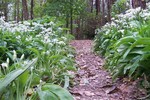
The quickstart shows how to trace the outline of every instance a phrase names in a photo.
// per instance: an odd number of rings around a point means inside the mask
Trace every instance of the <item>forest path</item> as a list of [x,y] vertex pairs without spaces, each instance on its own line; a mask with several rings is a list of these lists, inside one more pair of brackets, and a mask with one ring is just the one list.
[[[78,70],[76,74],[75,81],[76,85],[69,91],[73,94],[75,100],[136,100],[135,97],[136,99],[143,90],[141,90],[137,89],[136,84],[137,86],[137,82],[130,82],[127,80],[123,79],[113,83],[110,75],[102,66],[104,62],[103,59],[98,56],[92,52],[93,41],[89,40],[75,40],[70,43],[75,49],[76,51],[76,63],[78,67]],[[142,94],[144,94],[143,91]]]

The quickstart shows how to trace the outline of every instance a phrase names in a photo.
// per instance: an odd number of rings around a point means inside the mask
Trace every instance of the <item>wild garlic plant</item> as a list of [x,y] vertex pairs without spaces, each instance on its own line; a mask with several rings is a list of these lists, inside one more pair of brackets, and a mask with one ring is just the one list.
[[[45,18],[42,20],[40,19],[32,21],[26,21],[17,23],[15,22],[6,22],[2,19],[0,19],[0,54],[1,52],[0,58],[1,70],[0,74],[2,75],[1,80],[1,82],[5,83],[5,80],[11,80],[7,86],[1,86],[1,88],[5,87],[10,88],[10,92],[9,90],[4,90],[2,89],[2,91],[0,95],[0,100],[4,100],[8,98],[5,98],[7,94],[11,93],[12,94],[7,97],[11,98],[10,97],[14,99],[15,100],[23,100],[32,98],[34,100],[34,98],[39,98],[40,95],[43,99],[53,93],[50,91],[40,89],[39,85],[40,85],[42,80],[43,85],[47,84],[48,83],[53,84],[57,84],[62,86],[70,83],[66,83],[68,79],[71,75],[67,72],[70,70],[75,70],[74,61],[74,49],[68,45],[68,42],[74,37],[70,35],[65,33],[66,32],[65,28],[62,28],[62,24],[48,17],[49,18]],[[64,95],[68,96],[69,100],[73,100],[70,94],[58,86],[52,85],[53,86],[50,85],[51,88],[58,93],[58,97],[53,100],[60,100],[59,93],[61,93],[57,91],[57,88],[63,92],[66,92]],[[37,58],[35,62],[34,63],[34,67],[30,66],[30,62],[35,58]],[[14,75],[10,78],[7,77],[11,75]],[[16,75],[12,74],[14,73],[18,73]]]
[[132,78],[136,78],[140,76],[145,75],[149,76],[150,74],[147,72],[150,70],[148,60],[150,60],[150,56],[149,49],[150,45],[148,41],[150,40],[150,28],[149,30],[150,22],[150,3],[147,4],[147,9],[143,10],[141,8],[131,9],[127,10],[124,14],[119,14],[112,18],[112,22],[105,25],[100,29],[96,29],[95,44],[95,51],[99,53],[104,56],[105,56],[106,60],[106,62],[105,67],[109,70],[110,70],[112,74],[114,79],[119,76],[128,76]]

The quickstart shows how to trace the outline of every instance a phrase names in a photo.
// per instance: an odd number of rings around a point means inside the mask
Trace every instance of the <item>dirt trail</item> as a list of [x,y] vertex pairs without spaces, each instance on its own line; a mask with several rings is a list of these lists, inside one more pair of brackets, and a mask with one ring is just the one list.
[[71,44],[76,50],[76,63],[78,67],[78,70],[76,74],[75,81],[76,85],[69,91],[73,94],[75,100],[137,100],[138,97],[144,95],[145,91],[144,93],[143,90],[137,88],[137,82],[130,82],[124,78],[124,79],[116,81],[118,82],[113,83],[111,77],[107,71],[102,68],[103,62],[104,62],[103,59],[96,55],[92,52],[92,48],[93,42],[90,40],[74,40],[76,41],[72,41]]

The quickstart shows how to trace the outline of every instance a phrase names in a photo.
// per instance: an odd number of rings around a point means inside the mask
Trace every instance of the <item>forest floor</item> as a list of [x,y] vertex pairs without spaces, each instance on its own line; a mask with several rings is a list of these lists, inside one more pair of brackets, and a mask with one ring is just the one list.
[[75,73],[75,86],[70,89],[70,91],[73,95],[74,96],[74,100],[137,100],[137,98],[142,97],[144,96],[146,92],[144,89],[138,88],[138,80],[134,81],[131,81],[126,78],[118,79],[116,80],[118,81],[113,82],[111,77],[108,71],[107,71],[103,68],[104,60],[104,59],[98,56],[94,53],[92,52],[93,42],[94,41],[88,40],[75,40],[70,43],[75,49],[76,51],[76,62],[78,69],[77,73]]

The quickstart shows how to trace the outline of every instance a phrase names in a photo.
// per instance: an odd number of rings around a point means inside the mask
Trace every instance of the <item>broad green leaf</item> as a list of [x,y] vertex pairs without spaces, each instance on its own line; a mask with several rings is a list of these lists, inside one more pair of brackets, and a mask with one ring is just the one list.
[[39,56],[40,55],[39,51],[35,48],[29,48],[29,50],[31,50],[34,54],[35,52],[36,56]]
[[123,38],[122,38],[119,40],[117,40],[119,41],[114,44],[114,47],[117,47],[121,45],[122,44],[130,42],[133,43],[131,42],[135,42],[135,38],[132,36],[127,36]]
[[120,53],[124,52],[129,46],[130,45],[124,44],[120,45],[117,49],[117,52]]
[[48,90],[56,95],[58,95],[56,96],[60,99],[58,100],[74,100],[71,94],[65,89],[57,85],[51,84],[45,84],[42,88],[43,91]]
[[129,69],[130,70],[129,73],[130,78],[132,75],[136,70],[139,66],[139,62],[141,58],[141,56],[137,56],[136,61],[131,65]]
[[132,47],[135,47],[137,45],[150,45],[150,38],[146,37],[145,38],[141,38],[136,41],[133,45]]
[[0,94],[3,90],[4,89],[13,81],[22,74],[30,67],[34,65],[34,64],[37,60],[38,59],[34,59],[33,61],[26,65],[22,68],[20,68],[11,72],[4,77],[4,78],[0,80],[0,85],[1,83],[0,88]]
[[29,71],[25,71],[23,74],[18,77],[20,83],[22,87],[24,87],[29,77]]
[[138,40],[134,42],[128,49],[123,56],[124,60],[125,58],[133,48],[139,45],[150,45],[150,38],[142,38],[140,39],[136,39]]
[[60,100],[56,95],[48,90],[42,91],[38,89],[37,92],[40,99],[41,100]]
[[127,74],[127,71],[130,69],[131,65],[130,63],[128,64],[125,63],[124,74]]

